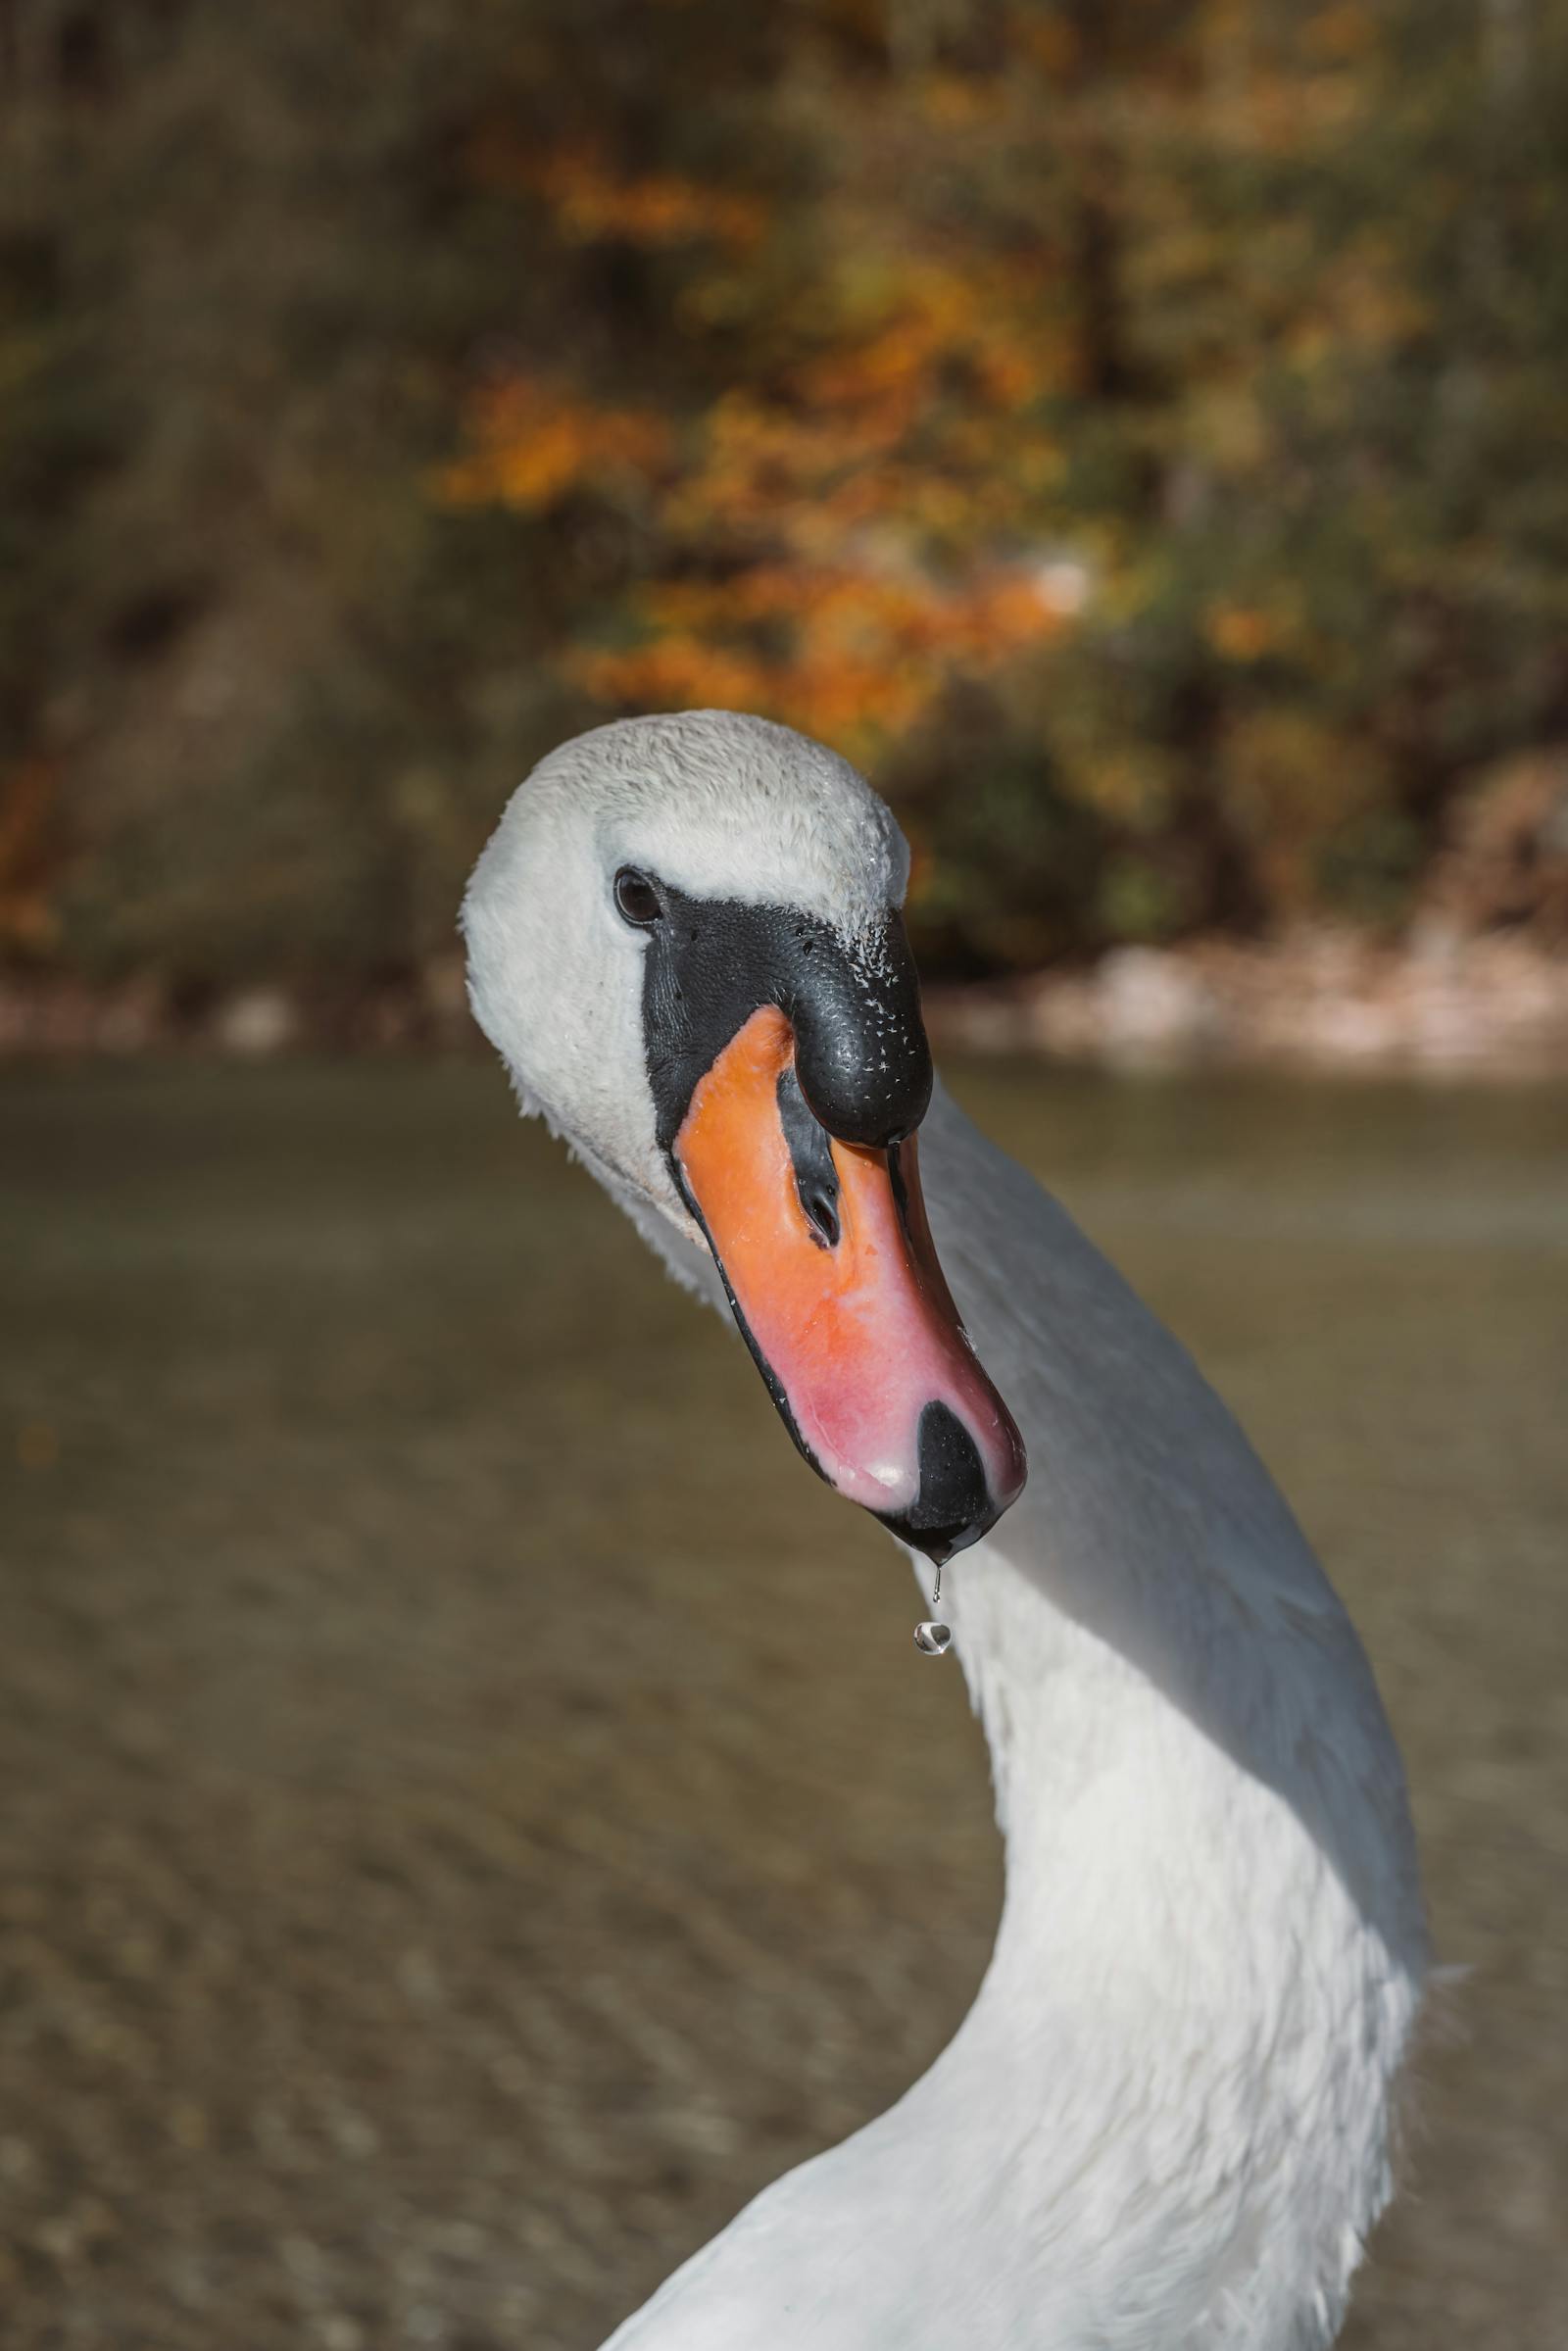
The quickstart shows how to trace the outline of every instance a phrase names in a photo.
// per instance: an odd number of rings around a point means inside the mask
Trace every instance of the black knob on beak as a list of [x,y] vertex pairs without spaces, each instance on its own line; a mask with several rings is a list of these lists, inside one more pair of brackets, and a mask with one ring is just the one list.
[[795,1030],[797,1077],[806,1105],[827,1135],[848,1143],[882,1149],[915,1132],[929,1103],[934,1075],[921,1016],[918,980],[900,914],[889,907],[861,932],[848,935],[803,909],[698,900],[662,881],[662,919],[648,929],[643,1003],[645,1042],[660,1146],[668,1152],[701,1080],[759,1006],[777,1004]]
[[853,951],[825,928],[802,929],[794,941],[784,1006],[796,1031],[798,1079],[805,1100],[821,1126],[837,1140],[883,1149],[916,1131],[930,1102],[934,1072],[921,1013],[918,979],[900,914],[890,910],[878,931]]

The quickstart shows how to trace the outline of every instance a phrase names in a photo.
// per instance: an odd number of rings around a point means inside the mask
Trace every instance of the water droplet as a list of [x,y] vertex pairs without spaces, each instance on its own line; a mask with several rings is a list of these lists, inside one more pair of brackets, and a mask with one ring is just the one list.
[[951,1628],[944,1623],[928,1620],[920,1623],[915,1627],[913,1637],[916,1647],[924,1654],[938,1656],[944,1653],[950,1645],[952,1638]]

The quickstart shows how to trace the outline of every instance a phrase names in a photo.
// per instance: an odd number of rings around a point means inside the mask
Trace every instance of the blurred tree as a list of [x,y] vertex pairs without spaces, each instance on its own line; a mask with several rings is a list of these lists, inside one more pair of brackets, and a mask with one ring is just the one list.
[[462,872],[508,784],[562,731],[621,709],[714,701],[770,710],[873,760],[928,856],[918,911],[928,952],[956,968],[1004,968],[1106,943],[1337,909],[1387,922],[1411,904],[1489,767],[1568,734],[1568,470],[1561,462],[1568,304],[1568,0],[801,0],[792,11],[738,12],[713,0],[372,0],[219,13],[172,0],[0,0],[0,953],[155,971],[187,992],[280,967],[325,991],[417,970],[446,949]]

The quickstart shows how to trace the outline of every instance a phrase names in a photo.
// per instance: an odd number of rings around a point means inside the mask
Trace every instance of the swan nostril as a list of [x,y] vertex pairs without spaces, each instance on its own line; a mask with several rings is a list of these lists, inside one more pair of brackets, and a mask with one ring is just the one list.
[[825,1249],[837,1248],[842,1233],[838,1211],[839,1184],[829,1136],[811,1114],[803,1098],[792,1064],[781,1071],[776,1091],[781,1127],[790,1155],[797,1197],[812,1240]]
[[809,1222],[829,1248],[837,1248],[841,1235],[840,1223],[833,1202],[820,1193],[813,1193],[803,1201]]

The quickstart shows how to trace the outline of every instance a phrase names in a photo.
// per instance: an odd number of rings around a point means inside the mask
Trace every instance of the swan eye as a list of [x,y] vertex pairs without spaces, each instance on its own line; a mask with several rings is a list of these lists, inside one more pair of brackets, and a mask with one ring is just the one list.
[[615,875],[613,888],[616,907],[626,921],[637,927],[647,927],[662,919],[664,909],[658,891],[647,875],[632,867],[622,867]]

